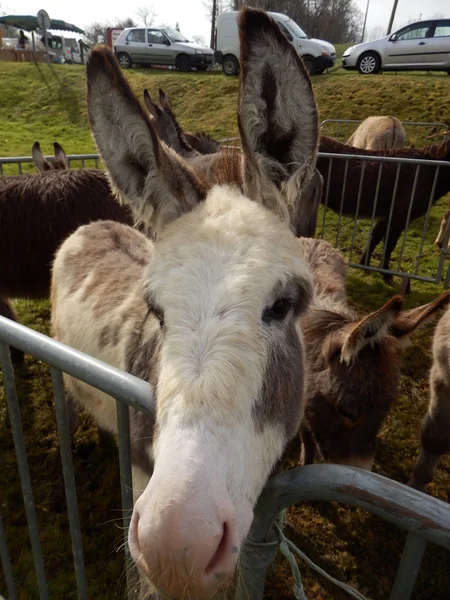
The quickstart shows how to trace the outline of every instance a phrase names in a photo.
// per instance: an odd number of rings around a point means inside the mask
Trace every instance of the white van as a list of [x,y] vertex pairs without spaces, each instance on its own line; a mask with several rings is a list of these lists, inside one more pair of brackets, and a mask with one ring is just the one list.
[[[277,22],[280,28],[302,58],[306,68],[310,74],[320,74],[335,64],[336,56],[335,48],[331,43],[321,40],[310,38],[305,33],[294,21],[285,14],[269,12],[268,14]],[[240,13],[239,11],[227,11],[221,13],[217,18],[215,46],[215,61],[222,65],[223,71],[226,75],[236,75],[240,70],[239,60],[240,52],[237,19]]]
[[[65,38],[64,36],[55,34],[48,34],[48,42],[49,48],[54,54],[54,62],[70,64],[80,64],[82,63],[79,45],[75,38]],[[45,44],[43,36],[40,41]]]

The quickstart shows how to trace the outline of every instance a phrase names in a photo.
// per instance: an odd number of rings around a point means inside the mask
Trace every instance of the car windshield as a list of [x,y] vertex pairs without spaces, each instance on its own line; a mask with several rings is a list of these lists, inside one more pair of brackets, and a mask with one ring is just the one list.
[[172,42],[189,42],[189,40],[183,36],[180,32],[174,29],[163,29],[164,32],[169,38]]
[[286,21],[285,20],[284,25],[288,27],[289,30],[298,38],[306,39],[308,37],[306,34],[293,20],[290,19]]

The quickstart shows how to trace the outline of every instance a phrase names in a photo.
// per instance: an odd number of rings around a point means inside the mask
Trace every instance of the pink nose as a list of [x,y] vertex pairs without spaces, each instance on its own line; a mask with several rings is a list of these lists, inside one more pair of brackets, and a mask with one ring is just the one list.
[[208,598],[229,579],[234,572],[239,554],[239,545],[236,519],[231,507],[222,506],[216,513],[214,519],[200,512],[190,514],[184,510],[182,505],[165,507],[162,511],[144,510],[141,515],[137,505],[134,510],[129,538],[132,557],[159,591],[175,599],[193,596],[200,598]]

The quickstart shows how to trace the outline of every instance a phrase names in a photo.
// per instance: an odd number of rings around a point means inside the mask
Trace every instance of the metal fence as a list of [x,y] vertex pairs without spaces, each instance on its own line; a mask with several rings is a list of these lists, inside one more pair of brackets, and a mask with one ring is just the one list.
[[[355,468],[329,465],[313,465],[282,473],[268,482],[256,506],[254,520],[242,554],[236,597],[240,600],[262,600],[266,572],[276,555],[281,534],[286,553],[286,540],[276,525],[277,515],[293,503],[321,500],[339,502],[361,508],[407,530],[408,534],[392,591],[390,600],[408,600],[412,592],[427,543],[432,542],[450,551],[450,505],[387,478]],[[0,317],[0,358],[14,444],[18,465],[40,599],[45,600],[49,597],[45,558],[51,563],[51,557],[43,556],[21,421],[21,413],[9,349],[10,345],[29,353],[51,366],[51,370],[57,426],[78,595],[79,600],[86,600],[90,596],[86,579],[77,496],[67,411],[64,395],[62,371],[103,391],[116,399],[117,407],[119,460],[122,497],[124,535],[126,539],[132,506],[129,421],[128,406],[132,406],[149,414],[153,412],[152,393],[149,384],[21,325]],[[9,600],[14,600],[23,596],[17,584],[22,575],[14,571],[0,514],[0,554]],[[306,598],[300,581],[297,574],[296,598]],[[129,598],[133,598],[134,590],[129,586]],[[109,560],[109,551],[105,549],[105,561]]]
[[[424,146],[444,138],[444,134],[449,134],[449,128],[447,124],[439,122],[420,122],[406,121],[402,123],[406,133],[406,141],[407,145]],[[321,124],[321,134],[333,137],[341,141],[346,142],[363,121],[351,119],[325,119]]]
[[[438,252],[433,243],[439,231],[443,213],[442,206],[434,207],[433,197],[440,179],[445,178],[450,189],[450,163],[445,161],[335,154],[319,152],[319,169],[324,176],[325,184],[319,211],[317,235],[330,242],[347,256],[350,267],[389,276],[399,276],[440,285],[443,279],[445,288],[450,287],[450,264],[446,270],[445,265],[450,254],[448,243],[450,235],[450,219],[447,224],[441,248]],[[358,262],[354,258],[368,246],[379,221],[384,219],[387,223],[381,253],[376,249],[371,265],[367,258]],[[402,197],[400,209],[404,211],[404,226],[388,268],[383,264],[388,256],[387,247],[396,234],[392,225],[398,223],[399,197]],[[5,174],[5,167],[14,166],[17,172],[22,173],[26,166],[32,166],[32,157],[0,158],[0,174]],[[101,164],[99,155],[95,154],[68,155],[70,165],[82,168]],[[390,206],[382,218],[378,216],[378,206],[389,201]],[[380,266],[373,264],[375,260],[381,259]],[[229,144],[235,138],[220,141]],[[426,176],[429,185],[422,185]],[[420,217],[415,216],[420,205]],[[403,174],[408,169],[408,178]]]

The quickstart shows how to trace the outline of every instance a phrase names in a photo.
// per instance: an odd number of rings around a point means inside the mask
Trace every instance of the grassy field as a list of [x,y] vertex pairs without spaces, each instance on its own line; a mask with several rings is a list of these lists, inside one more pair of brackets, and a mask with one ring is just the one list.
[[[77,66],[55,66],[51,71],[42,65],[40,73],[34,65],[0,63],[0,156],[30,156],[32,143],[39,139],[44,153],[49,153],[55,139],[71,154],[96,151],[89,131],[86,114],[84,69]],[[293,507],[289,514],[296,531],[288,533],[300,547],[332,575],[357,587],[364,594],[376,600],[388,597],[405,537],[403,533],[361,511],[330,503]],[[71,570],[71,553],[48,367],[28,356],[25,364],[16,374],[25,436],[52,599],[76,599],[75,580]],[[96,427],[85,417],[74,437],[73,448],[90,597],[99,600],[124,597],[124,564],[118,548],[122,542],[118,465],[114,443],[99,438]],[[394,114],[403,121],[450,122],[450,77],[431,74],[384,74],[369,78],[341,71],[313,78],[321,118],[361,119],[373,114]],[[428,380],[432,327],[415,334],[412,347],[404,353],[399,399],[383,428],[374,471],[406,483],[419,448],[420,423],[426,409],[429,395]],[[237,130],[235,113],[238,81],[218,73],[176,74],[172,72],[136,70],[127,74],[140,99],[146,87],[156,99],[159,86],[166,91],[183,126],[190,130],[202,129],[218,138],[236,136]],[[4,393],[0,386],[0,511],[6,526],[9,547],[24,600],[38,597]],[[414,596],[416,600],[443,600],[449,598],[450,582],[448,555],[433,547],[428,547]],[[379,276],[352,270],[348,285],[350,299],[361,312],[376,309],[397,290],[401,282],[397,279],[394,288],[387,286]],[[291,578],[285,561],[280,558],[268,578],[266,600],[287,600],[293,597]],[[48,334],[49,303],[19,300],[16,304],[22,323]],[[421,273],[433,274],[439,259],[432,243],[447,200],[441,200],[433,210],[422,257]],[[301,565],[308,599],[347,598]],[[450,459],[445,457],[429,492],[446,501],[450,500]],[[443,287],[415,282],[406,303],[410,307],[433,299]],[[405,248],[405,264],[414,262],[423,222],[416,222]],[[324,236],[334,242],[337,217],[328,213]],[[351,228],[346,220],[338,247],[347,251]],[[357,250],[361,249],[368,224],[362,223],[357,235]],[[296,466],[298,446],[287,461],[286,467]],[[6,591],[0,572],[0,595]]]

